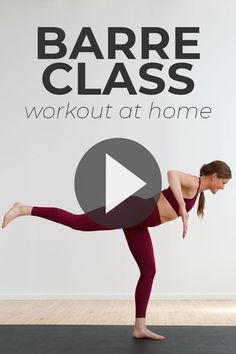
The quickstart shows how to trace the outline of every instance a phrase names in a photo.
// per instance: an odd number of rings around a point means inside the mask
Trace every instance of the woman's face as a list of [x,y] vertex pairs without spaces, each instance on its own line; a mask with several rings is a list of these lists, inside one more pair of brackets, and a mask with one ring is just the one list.
[[215,194],[216,194],[218,190],[223,190],[226,184],[229,180],[230,179],[224,178],[218,178],[216,173],[215,173],[211,176],[210,181],[210,185],[209,187],[212,193]]

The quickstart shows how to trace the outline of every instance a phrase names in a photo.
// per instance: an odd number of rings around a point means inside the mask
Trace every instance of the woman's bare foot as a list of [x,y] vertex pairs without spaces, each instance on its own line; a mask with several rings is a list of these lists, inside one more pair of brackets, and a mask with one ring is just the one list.
[[152,332],[145,327],[143,328],[135,328],[132,334],[133,338],[138,339],[143,339],[145,338],[157,340],[164,340],[165,338],[166,337],[157,334],[153,332]]
[[16,218],[16,217],[24,215],[30,215],[31,213],[32,207],[27,206],[22,204],[18,202],[16,202],[7,212],[4,216],[2,224],[2,228],[5,228],[9,222],[10,222]]

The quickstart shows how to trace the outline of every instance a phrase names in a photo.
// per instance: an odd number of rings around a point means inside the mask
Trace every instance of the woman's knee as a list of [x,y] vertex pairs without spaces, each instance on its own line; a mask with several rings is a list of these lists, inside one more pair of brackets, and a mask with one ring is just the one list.
[[145,276],[145,278],[149,278],[149,279],[153,280],[156,274],[156,267],[154,263],[153,265],[151,265],[144,267],[140,269],[141,273],[141,276]]
[[73,229],[81,231],[94,231],[107,230],[111,230],[110,228],[106,227],[103,226],[96,223],[86,214],[75,214],[71,223],[70,227]]

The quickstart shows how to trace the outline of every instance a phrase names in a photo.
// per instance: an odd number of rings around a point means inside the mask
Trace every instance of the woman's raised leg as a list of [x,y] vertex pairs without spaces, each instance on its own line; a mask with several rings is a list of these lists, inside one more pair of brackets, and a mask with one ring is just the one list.
[[133,228],[129,229],[123,229],[129,247],[132,254],[140,270],[140,277],[137,284],[135,292],[135,302],[136,312],[135,316],[136,318],[133,333],[133,338],[147,338],[159,340],[160,339],[165,339],[165,337],[156,334],[147,329],[145,322],[146,315],[146,311],[152,287],[153,281],[156,271],[155,261],[153,247],[151,239],[148,228],[142,228],[138,229]]
[[[58,208],[52,207],[48,207],[30,206],[19,203],[15,203],[12,208],[8,210],[3,219],[2,227],[6,227],[8,223],[15,219],[16,217],[21,216],[31,215],[36,216],[56,222],[72,228],[76,230],[87,231],[111,230],[116,228],[111,228],[98,224],[94,221],[93,222],[95,214],[96,216],[95,220],[99,214],[104,215],[105,213],[105,207],[100,207],[86,214],[74,214],[65,210]],[[156,226],[160,224],[160,218],[157,206],[147,218],[137,225],[132,228],[137,229],[142,229],[146,227],[151,227]],[[132,199],[133,207],[138,207],[138,202],[139,198],[135,197]],[[127,215],[133,212],[133,209],[127,209]]]
[[59,223],[76,230],[87,231],[112,230],[110,228],[100,225],[96,223],[86,214],[74,214],[65,210],[59,208],[51,207],[47,207],[29,206],[19,203],[15,203],[12,208],[8,210],[8,211],[4,216],[2,227],[6,227],[8,223],[15,219],[16,217],[21,216],[31,215],[43,218],[54,222]]

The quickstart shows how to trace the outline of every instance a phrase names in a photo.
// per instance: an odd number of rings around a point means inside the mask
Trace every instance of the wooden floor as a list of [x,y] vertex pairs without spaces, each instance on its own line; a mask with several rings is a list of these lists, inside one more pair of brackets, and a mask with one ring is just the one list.
[[[120,301],[116,300],[54,300],[2,300],[0,303],[0,324],[76,324],[131,325],[134,323],[134,302],[130,300],[124,300]],[[147,314],[147,324],[152,325],[236,325],[236,301],[204,301],[200,300],[188,301],[159,301],[153,300],[149,302]]]

